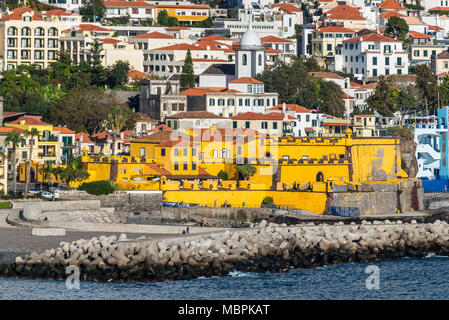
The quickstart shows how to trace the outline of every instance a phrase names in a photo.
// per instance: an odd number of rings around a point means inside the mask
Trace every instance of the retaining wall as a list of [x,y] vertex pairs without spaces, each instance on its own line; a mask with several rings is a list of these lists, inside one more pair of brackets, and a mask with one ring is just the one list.
[[102,207],[111,207],[115,208],[115,213],[122,217],[147,218],[153,214],[160,214],[162,206],[162,191],[130,191],[120,190],[108,195],[99,195],[101,196],[91,195],[84,191],[71,191],[59,191],[59,198],[57,202],[65,200],[95,200],[99,201]]

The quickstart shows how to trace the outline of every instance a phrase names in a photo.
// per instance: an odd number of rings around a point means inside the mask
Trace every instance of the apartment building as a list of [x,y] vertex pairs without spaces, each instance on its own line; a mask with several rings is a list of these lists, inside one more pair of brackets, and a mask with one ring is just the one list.
[[440,53],[431,57],[431,67],[432,71],[438,78],[440,80],[449,73],[449,50],[445,50]]
[[432,36],[414,31],[409,31],[408,37],[412,40],[412,44],[409,45],[410,55],[411,58],[410,63],[412,65],[425,63],[431,65],[431,56],[436,56],[445,50],[446,46],[443,44],[434,44]]
[[403,45],[401,41],[397,40],[374,33],[370,33],[343,41],[341,51],[341,64],[335,64],[339,71],[345,71],[352,74],[357,78],[362,79],[373,76],[377,76],[395,74],[407,74],[409,63],[408,52],[403,49]]
[[210,6],[206,5],[180,4],[182,3],[173,4],[169,4],[157,3],[153,5],[154,9],[154,15],[156,19],[162,11],[167,10],[168,16],[177,18],[181,25],[190,25],[190,24],[208,19],[209,15]]
[[55,14],[55,12],[45,15],[26,7],[20,7],[10,11],[0,19],[0,54],[2,62],[1,71],[13,69],[22,64],[34,64],[42,68],[47,68],[51,63],[56,61],[59,48],[59,44],[58,40],[63,30],[70,28],[78,23],[80,17],[76,15],[73,19],[63,20],[64,15]]
[[154,19],[154,6],[144,1],[126,1],[120,0],[118,1],[115,0],[111,1],[104,1],[103,3],[106,8],[105,17],[107,19],[129,16],[130,21],[137,21],[149,19]]
[[258,133],[263,134],[273,135],[278,137],[292,133],[292,125],[295,118],[289,115],[280,113],[263,113],[245,112],[231,117],[233,129],[249,129],[256,130]]
[[312,31],[312,55],[317,56],[334,56],[336,47],[342,44],[344,40],[350,39],[355,36],[355,31],[341,26],[326,26],[316,30]]

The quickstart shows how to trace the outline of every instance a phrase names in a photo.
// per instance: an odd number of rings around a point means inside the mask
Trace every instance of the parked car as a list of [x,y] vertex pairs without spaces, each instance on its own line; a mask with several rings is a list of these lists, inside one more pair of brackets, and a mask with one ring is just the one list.
[[40,194],[41,190],[39,189],[29,189],[27,195],[30,196],[38,196]]
[[54,196],[55,198],[54,194],[47,191],[43,191],[41,195],[42,199],[45,199],[54,200]]

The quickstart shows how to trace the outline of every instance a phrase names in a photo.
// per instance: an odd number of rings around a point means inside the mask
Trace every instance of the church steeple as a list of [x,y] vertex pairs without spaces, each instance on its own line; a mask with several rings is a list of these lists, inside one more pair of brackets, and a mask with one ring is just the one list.
[[265,64],[265,49],[262,45],[261,40],[258,34],[253,30],[252,23],[250,23],[248,29],[242,36],[240,40],[240,45],[238,49],[236,49],[236,56],[235,73],[237,78],[246,77],[253,77],[260,73],[264,70]]

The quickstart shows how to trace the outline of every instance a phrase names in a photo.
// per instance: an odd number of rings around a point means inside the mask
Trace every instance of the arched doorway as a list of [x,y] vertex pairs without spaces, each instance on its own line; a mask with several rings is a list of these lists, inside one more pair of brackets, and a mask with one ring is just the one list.
[[319,182],[324,182],[324,175],[321,171],[317,173],[316,177],[316,181]]

